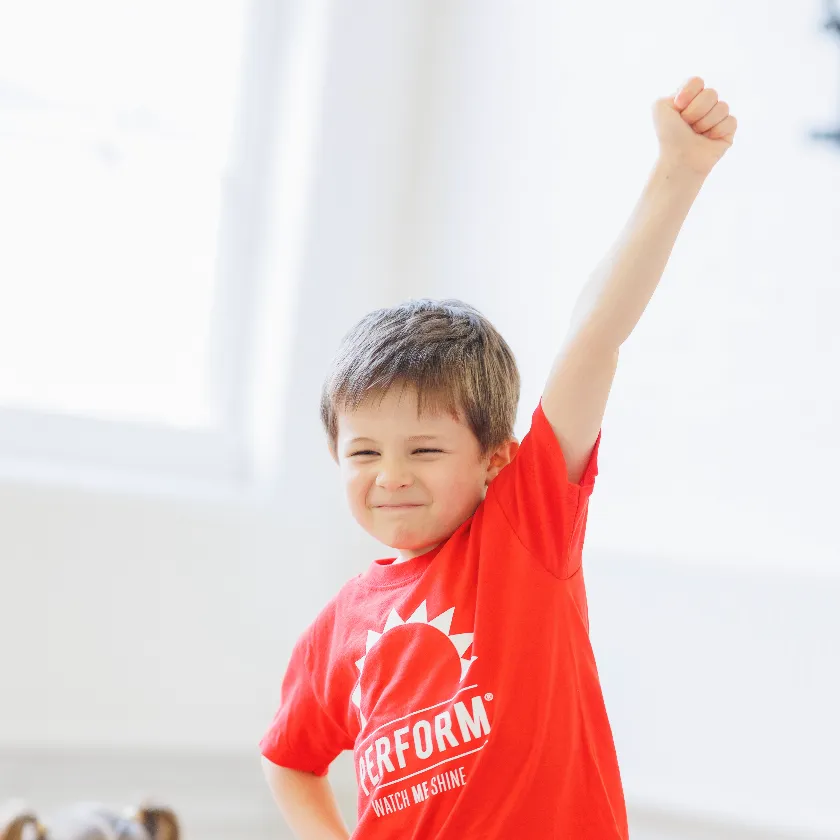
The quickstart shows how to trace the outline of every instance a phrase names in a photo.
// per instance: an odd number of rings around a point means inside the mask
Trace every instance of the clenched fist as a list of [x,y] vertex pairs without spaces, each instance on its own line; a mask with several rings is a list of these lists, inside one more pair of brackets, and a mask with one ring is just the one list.
[[666,162],[681,167],[686,167],[701,175],[707,175],[732,144],[737,127],[737,120],[729,111],[727,103],[719,100],[717,92],[711,88],[706,88],[702,78],[692,77],[682,86],[674,97],[668,97],[657,100],[654,106],[654,122],[660,145],[660,158]]

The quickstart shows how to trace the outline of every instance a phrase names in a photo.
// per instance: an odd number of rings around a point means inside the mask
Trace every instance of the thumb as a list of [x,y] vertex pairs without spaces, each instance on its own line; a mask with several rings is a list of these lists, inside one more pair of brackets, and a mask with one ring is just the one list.
[[654,111],[660,113],[670,111],[675,111],[680,112],[676,105],[675,97],[667,97],[662,97],[654,101]]

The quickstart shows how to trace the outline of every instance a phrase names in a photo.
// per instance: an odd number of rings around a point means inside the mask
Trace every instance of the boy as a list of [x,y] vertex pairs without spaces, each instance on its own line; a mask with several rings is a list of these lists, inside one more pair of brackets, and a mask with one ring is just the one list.
[[520,380],[510,347],[476,310],[457,301],[415,301],[368,315],[346,336],[323,390],[322,417],[353,515],[363,528],[397,552],[347,583],[298,640],[283,682],[281,705],[261,745],[268,783],[285,818],[301,840],[345,840],[349,837],[325,776],[332,761],[342,750],[353,750],[358,784],[358,840],[377,838],[627,840],[628,828],[618,764],[590,643],[581,554],[605,408],[621,346],[636,325],[660,280],[680,228],[706,177],[733,141],[737,123],[715,92],[694,76],[671,98],[658,100],[653,113],[661,153],[621,239],[594,274],[573,314],[572,325],[521,445],[512,437]]

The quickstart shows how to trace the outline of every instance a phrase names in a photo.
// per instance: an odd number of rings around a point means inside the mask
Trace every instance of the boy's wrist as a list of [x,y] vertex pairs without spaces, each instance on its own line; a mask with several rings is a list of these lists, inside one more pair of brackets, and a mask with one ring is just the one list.
[[666,180],[675,184],[689,188],[695,188],[699,190],[711,171],[701,171],[693,167],[676,153],[660,152],[654,167],[654,174]]

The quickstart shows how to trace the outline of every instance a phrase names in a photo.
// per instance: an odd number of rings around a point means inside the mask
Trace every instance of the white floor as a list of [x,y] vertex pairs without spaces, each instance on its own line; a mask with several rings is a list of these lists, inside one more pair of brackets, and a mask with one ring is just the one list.
[[[22,798],[47,818],[59,808],[78,802],[100,802],[120,810],[150,797],[173,808],[179,814],[185,840],[293,840],[271,799],[262,776],[258,755],[209,753],[188,755],[132,752],[81,751],[0,750],[0,801]],[[631,840],[807,840],[803,832],[777,833],[741,829],[678,815],[658,814],[649,810],[634,810],[630,804]],[[351,764],[341,757],[330,775],[349,825],[355,810]]]

